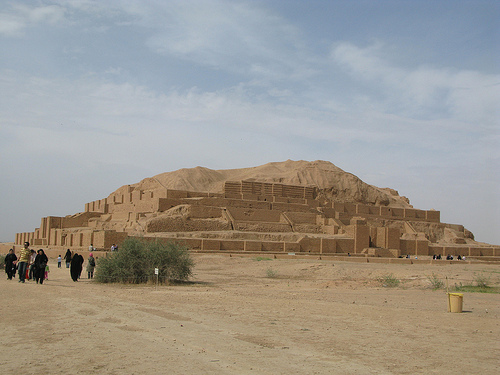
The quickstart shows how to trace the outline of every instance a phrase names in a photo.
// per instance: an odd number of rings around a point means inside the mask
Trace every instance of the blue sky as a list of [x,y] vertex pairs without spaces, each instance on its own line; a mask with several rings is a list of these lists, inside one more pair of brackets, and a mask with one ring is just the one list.
[[86,202],[106,197],[117,188],[163,172],[199,166],[215,169],[243,168],[284,160],[328,160],[372,185],[395,188],[418,209],[440,209],[443,222],[465,225],[481,241],[500,245],[499,195],[500,177],[500,71],[500,1],[310,1],[293,0],[229,1],[192,0],[106,1],[76,0],[58,1],[0,1],[0,6],[0,210],[0,241],[12,241],[16,232],[32,231],[46,215],[62,216],[83,211]]

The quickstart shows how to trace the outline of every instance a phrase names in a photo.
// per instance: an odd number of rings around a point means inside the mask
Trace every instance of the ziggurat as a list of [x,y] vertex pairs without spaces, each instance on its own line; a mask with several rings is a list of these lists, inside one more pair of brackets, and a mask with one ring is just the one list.
[[88,249],[90,244],[100,250],[108,250],[112,244],[120,244],[126,237],[141,237],[159,240],[172,240],[185,244],[191,251],[245,253],[341,255],[396,258],[407,255],[416,256],[448,255],[472,257],[500,257],[500,247],[476,243],[472,235],[461,225],[440,223],[440,211],[336,201],[327,198],[318,187],[251,181],[253,180],[225,181],[222,193],[213,193],[168,189],[155,177],[143,180],[139,186],[126,185],[114,192],[107,198],[87,203],[84,212],[63,217],[48,216],[41,219],[41,225],[32,232],[17,233],[15,243],[19,245],[28,240],[35,247],[47,247],[53,249]]

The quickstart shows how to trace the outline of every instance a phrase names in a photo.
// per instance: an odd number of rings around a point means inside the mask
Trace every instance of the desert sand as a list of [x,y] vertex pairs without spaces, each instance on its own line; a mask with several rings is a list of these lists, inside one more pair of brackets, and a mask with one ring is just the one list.
[[[500,273],[498,265],[479,264],[411,265],[341,262],[333,260],[282,259],[272,260],[204,254],[195,256],[194,276],[189,283],[168,286],[99,284],[86,278],[85,271],[80,282],[72,282],[67,268],[58,269],[52,259],[49,279],[43,286],[31,281],[23,284],[1,277],[0,286],[2,293],[0,370],[1,374],[297,374],[497,374],[500,362],[500,294],[464,293],[464,313],[447,313],[446,291],[432,291],[428,277],[433,273],[443,279],[447,276],[451,285],[458,282],[469,283],[479,273],[490,277],[491,282],[498,285]],[[402,281],[401,287],[384,288],[377,279],[391,273]]]

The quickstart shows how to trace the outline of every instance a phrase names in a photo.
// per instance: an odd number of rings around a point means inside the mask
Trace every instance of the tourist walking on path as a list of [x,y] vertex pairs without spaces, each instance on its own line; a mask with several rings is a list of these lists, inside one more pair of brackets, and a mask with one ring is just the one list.
[[6,255],[5,260],[5,272],[7,273],[8,279],[8,280],[12,280],[13,276],[15,278],[16,268],[15,262],[17,261],[17,257],[14,252],[14,249],[10,249],[8,254]]
[[70,268],[70,264],[72,259],[72,255],[70,249],[67,249],[67,251],[64,257],[66,264],[66,268]]
[[35,261],[37,254],[32,248],[31,250],[30,261],[30,265],[28,275],[28,280],[32,280],[34,279]]
[[82,270],[82,258],[77,254],[79,253],[75,253],[71,260],[70,273],[71,277],[74,282],[78,281],[78,279]]
[[81,278],[81,274],[83,269],[84,257],[80,254],[78,255],[77,255],[80,259],[80,268],[78,276],[78,280],[79,279]]
[[29,266],[31,252],[29,248],[29,242],[25,242],[23,248],[21,249],[19,259],[17,263],[19,278],[19,282],[24,283],[25,283],[27,267]]
[[34,264],[34,277],[37,284],[39,283],[42,284],[45,278],[45,271],[48,261],[48,259],[43,249],[39,249],[36,256]]
[[93,277],[95,266],[96,265],[95,260],[92,253],[90,253],[88,260],[87,267],[88,279],[92,279]]
[[61,268],[62,258],[60,254],[57,259],[58,264],[58,268]]

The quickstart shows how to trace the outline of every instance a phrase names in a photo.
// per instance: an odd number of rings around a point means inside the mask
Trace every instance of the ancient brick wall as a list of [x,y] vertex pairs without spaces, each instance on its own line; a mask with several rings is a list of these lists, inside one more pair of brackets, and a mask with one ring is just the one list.
[[238,182],[233,181],[224,183],[224,197],[230,197],[248,199],[258,199],[259,196],[280,197],[285,197],[301,199],[314,199],[316,196],[316,188],[312,187],[307,187],[295,185],[288,185],[276,183],[270,183],[250,181],[243,180]]

